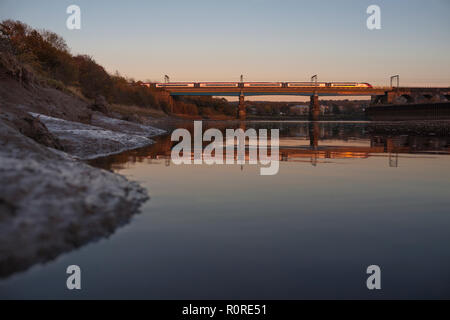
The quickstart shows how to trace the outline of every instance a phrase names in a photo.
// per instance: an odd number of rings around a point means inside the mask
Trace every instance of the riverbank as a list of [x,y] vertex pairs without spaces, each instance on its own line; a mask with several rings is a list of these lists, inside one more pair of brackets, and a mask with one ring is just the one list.
[[418,120],[435,121],[450,120],[450,102],[430,102],[428,103],[404,104],[382,105],[376,105],[372,106],[366,110],[367,118],[374,121],[414,121]]
[[[108,130],[98,127],[35,114],[29,117],[23,113],[23,118],[2,112],[0,123],[0,179],[2,183],[0,190],[0,267],[0,278],[25,269],[34,264],[50,261],[60,254],[74,249],[88,242],[111,235],[118,227],[129,222],[133,215],[138,212],[140,205],[149,198],[147,191],[139,185],[119,175],[87,165],[79,159],[90,159],[148,145],[154,142],[147,137],[165,132],[152,127],[136,126],[105,117],[95,117],[97,125],[104,121],[107,126],[115,126],[115,130]],[[147,136],[137,135],[137,130],[149,129]],[[132,134],[123,132],[135,128]],[[33,139],[24,134],[29,134]]]
[[128,121],[122,115],[115,113],[101,97],[92,102],[86,101],[73,94],[45,86],[18,64],[9,69],[0,63],[0,180],[2,184],[0,193],[0,279],[25,270],[37,263],[45,263],[54,259],[59,255],[77,248],[87,243],[113,234],[117,228],[129,222],[149,196],[146,189],[118,174],[92,167],[83,161],[151,145],[152,137],[166,133],[150,124],[156,119],[131,114]]
[[132,182],[121,176],[107,171],[94,168],[78,160],[66,153],[44,146],[25,136],[5,122],[0,121],[0,179],[2,183],[0,190],[0,260],[0,279],[13,273],[24,270],[36,263],[43,263],[54,259],[60,254],[74,249],[90,241],[111,235],[120,226],[128,222],[144,201],[148,199],[147,191],[136,183]]

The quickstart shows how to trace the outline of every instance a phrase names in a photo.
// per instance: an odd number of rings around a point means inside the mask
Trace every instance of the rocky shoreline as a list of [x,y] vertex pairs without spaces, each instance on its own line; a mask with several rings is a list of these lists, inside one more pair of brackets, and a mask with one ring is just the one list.
[[[0,192],[0,278],[8,276],[16,272],[24,270],[36,263],[49,261],[62,253],[76,248],[90,241],[110,235],[120,226],[128,222],[138,210],[141,204],[148,199],[147,191],[136,183],[114,173],[92,167],[78,159],[90,159],[131,149],[154,143],[150,138],[101,128],[34,114],[34,127],[46,128],[47,123],[49,135],[44,132],[35,136],[53,146],[48,147],[22,134],[11,121],[0,120],[0,179],[3,183]],[[148,135],[162,134],[162,130],[150,127]],[[69,153],[55,149],[55,146],[63,149]]]
[[25,270],[35,264],[48,262],[65,252],[75,249],[87,243],[113,234],[117,228],[127,223],[149,197],[148,192],[138,184],[112,172],[92,167],[83,161],[153,144],[151,137],[166,133],[148,124],[152,121],[135,116],[131,117],[133,121],[127,121],[109,111],[106,102],[100,98],[92,104],[68,93],[42,86],[38,83],[24,79],[17,79],[0,66],[0,180],[2,184],[0,188],[0,279]]

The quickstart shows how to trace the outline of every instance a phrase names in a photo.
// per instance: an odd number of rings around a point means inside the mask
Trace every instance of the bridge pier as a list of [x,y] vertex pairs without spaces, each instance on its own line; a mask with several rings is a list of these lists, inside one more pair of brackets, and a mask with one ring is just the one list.
[[246,120],[246,111],[245,104],[244,95],[241,91],[241,93],[239,97],[238,113],[237,116],[238,119],[243,121]]
[[317,121],[319,120],[320,112],[320,107],[318,95],[315,94],[310,97],[309,116],[309,120],[312,121]]

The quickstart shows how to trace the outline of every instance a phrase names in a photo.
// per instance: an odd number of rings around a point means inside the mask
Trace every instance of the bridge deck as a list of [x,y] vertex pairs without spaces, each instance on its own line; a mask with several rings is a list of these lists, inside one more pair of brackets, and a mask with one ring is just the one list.
[[230,88],[212,87],[210,88],[200,87],[193,88],[165,88],[160,90],[168,92],[171,96],[184,95],[188,95],[225,96],[238,96],[242,93],[246,96],[269,95],[286,95],[309,96],[316,94],[320,96],[370,96],[383,95],[387,92],[395,92],[401,95],[405,94],[407,95],[419,92],[440,93],[444,93],[448,94],[450,92],[450,88],[437,88],[431,87],[427,88],[411,87],[392,88],[390,87],[356,88],[334,88],[330,87],[308,88],[277,87],[259,88],[258,87]]
[[[320,96],[362,96],[383,95],[387,91],[392,89],[390,88],[316,88],[318,89],[310,88],[250,88],[246,87],[242,88],[201,88],[165,88],[164,90],[168,92],[172,95],[195,95],[230,96],[239,96],[242,92],[245,96],[260,95],[287,95],[310,96],[315,93]],[[406,93],[410,91],[402,90],[402,94]]]

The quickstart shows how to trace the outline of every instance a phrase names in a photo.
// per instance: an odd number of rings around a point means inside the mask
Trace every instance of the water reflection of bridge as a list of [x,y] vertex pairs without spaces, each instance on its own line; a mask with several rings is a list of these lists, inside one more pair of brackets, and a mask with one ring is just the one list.
[[[419,153],[424,154],[450,154],[450,138],[447,125],[442,128],[432,127],[428,129],[420,124],[416,126],[404,127],[372,124],[335,124],[314,122],[312,123],[281,123],[275,124],[280,130],[280,145],[279,160],[285,162],[308,162],[315,166],[319,163],[334,159],[363,159],[375,156],[380,157],[386,157],[389,166],[398,166],[399,154]],[[140,162],[156,160],[163,160],[166,166],[171,165],[171,150],[175,143],[171,141],[170,136],[156,138],[157,143],[151,146],[102,159],[93,160],[91,164],[108,169],[120,168],[120,165],[130,162]],[[254,123],[256,124],[247,124],[247,127],[262,128],[268,128],[269,124]],[[249,155],[249,149],[253,146],[247,146],[245,159],[248,163]]]

